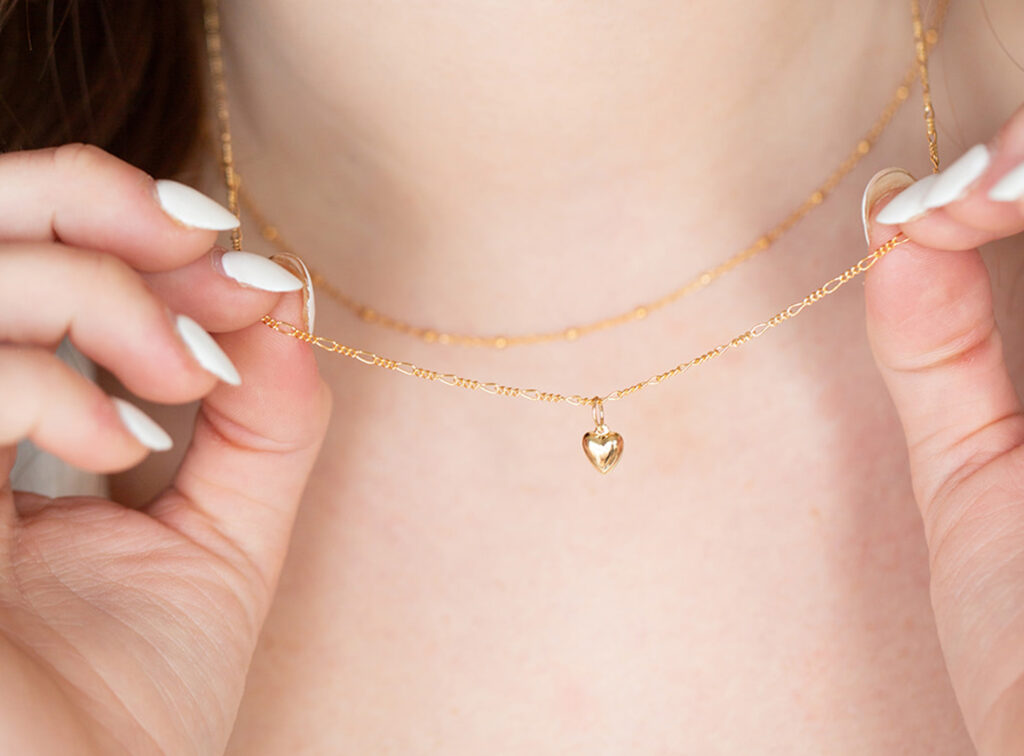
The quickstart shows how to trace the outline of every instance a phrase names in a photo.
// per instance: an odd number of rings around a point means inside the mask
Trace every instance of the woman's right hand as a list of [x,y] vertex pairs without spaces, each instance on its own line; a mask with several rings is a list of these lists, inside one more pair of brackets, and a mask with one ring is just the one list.
[[[330,400],[308,346],[259,324],[264,314],[301,324],[300,296],[278,292],[295,288],[296,280],[267,260],[235,255],[222,262],[215,231],[234,224],[229,212],[179,184],[160,181],[94,147],[71,143],[57,148],[0,155],[0,670],[0,753],[214,753],[222,751],[230,733],[252,651],[274,590],[297,505],[326,428]],[[100,473],[128,469],[170,439],[133,406],[112,399],[52,355],[65,334],[88,357],[118,378],[129,391],[152,402],[179,403],[203,399],[186,455],[170,488],[141,510],[93,497],[50,499],[12,489],[9,477],[19,440],[26,438],[75,466]]]

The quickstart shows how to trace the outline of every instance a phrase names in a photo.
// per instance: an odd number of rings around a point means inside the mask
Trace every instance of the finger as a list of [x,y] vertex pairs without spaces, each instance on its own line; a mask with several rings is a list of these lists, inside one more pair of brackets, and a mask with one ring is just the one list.
[[[960,445],[960,441],[1004,417],[1013,417],[1021,407],[1005,367],[999,334],[993,317],[991,290],[988,274],[977,250],[954,252],[930,249],[911,241],[894,249],[874,266],[865,283],[869,334],[874,353],[900,415],[911,451],[919,500],[931,500],[953,472],[975,453],[974,445]],[[892,237],[892,230],[872,223],[870,236],[873,249]]]
[[[170,448],[171,438],[139,410],[126,402],[109,398],[96,386],[52,354],[40,349],[25,347],[3,346],[0,350],[0,396],[18,398],[0,406],[0,447],[10,447],[26,437],[37,446],[84,470],[103,473],[126,469],[136,464],[150,451],[162,451]],[[9,468],[2,478],[6,483]]]
[[53,346],[65,335],[86,355],[112,372],[134,393],[147,399],[172,403],[190,401],[207,393],[219,378],[232,384],[240,380],[234,367],[211,339],[193,322],[181,316],[173,316],[133,270],[114,256],[55,244],[18,244],[0,253],[0,342]]
[[878,224],[897,226],[912,240],[928,248],[947,250],[968,250],[990,241],[1024,231],[1024,106],[1008,120],[992,142],[972,147],[937,175],[926,176],[893,198],[877,216]]
[[[867,325],[874,355],[891,394],[906,434],[914,492],[921,511],[930,553],[933,608],[947,664],[968,728],[982,753],[1024,753],[1024,731],[1019,727],[1024,701],[1024,571],[1024,413],[1005,364],[1000,336],[994,320],[990,281],[977,249],[959,252],[930,248],[912,241],[895,248],[871,268],[866,279]],[[875,249],[894,235],[894,228],[869,223],[870,244]]]
[[[191,445],[170,490],[151,505],[152,514],[225,558],[248,576],[261,612],[266,610],[281,566],[299,499],[322,440],[329,415],[330,395],[318,374],[311,347],[260,324],[220,337],[221,344],[246,375],[246,382],[238,389],[214,391],[202,404]],[[296,324],[301,323],[301,297],[296,293],[286,295],[274,311],[274,316]]]
[[170,270],[202,256],[215,242],[217,231],[237,226],[236,218],[213,200],[176,182],[156,181],[142,171],[94,146],[74,143],[54,148],[0,154],[0,241],[60,241],[73,246],[103,251],[119,257],[135,268],[146,271]]
[[183,267],[171,271],[145,275],[145,281],[161,300],[176,312],[185,313],[214,333],[238,330],[254,323],[275,306],[282,292],[302,290],[303,282],[282,267],[267,258],[245,252],[227,251],[220,247],[214,247],[206,255]]

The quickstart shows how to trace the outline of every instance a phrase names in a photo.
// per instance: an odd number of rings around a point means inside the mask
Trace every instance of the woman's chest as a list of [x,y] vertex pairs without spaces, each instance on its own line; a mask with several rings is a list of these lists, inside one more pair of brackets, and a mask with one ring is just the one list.
[[964,753],[970,750],[945,673],[929,610],[926,554],[907,479],[902,437],[860,343],[845,350],[802,351],[802,361],[741,360],[682,389],[609,408],[608,422],[626,438],[621,465],[606,477],[593,472],[578,445],[590,417],[531,405],[511,414],[489,397],[436,394],[436,387],[373,389],[361,373],[346,373],[331,434],[297,525],[289,562],[255,662],[234,741],[235,752],[459,753]]

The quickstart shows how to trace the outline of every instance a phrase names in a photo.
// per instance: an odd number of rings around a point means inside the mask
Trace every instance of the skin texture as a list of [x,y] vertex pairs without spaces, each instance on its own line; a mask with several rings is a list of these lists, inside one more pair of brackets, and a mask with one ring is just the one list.
[[[163,213],[155,199],[152,178],[94,147],[77,144],[0,156],[0,286],[2,342],[0,394],[9,398],[0,419],[0,637],[0,655],[6,673],[0,690],[5,712],[0,732],[0,751],[15,753],[217,753],[225,748],[252,649],[275,586],[295,508],[323,434],[330,399],[306,347],[281,341],[253,324],[268,307],[289,318],[298,315],[299,300],[244,289],[216,271],[213,232],[186,228]],[[7,478],[21,437],[89,471],[104,472],[132,466],[147,450],[122,426],[109,398],[49,354],[65,332],[85,354],[145,399],[170,403],[205,398],[179,469],[161,494],[136,510],[96,497],[51,499],[13,490]],[[166,308],[169,304],[227,332],[219,342],[247,379],[240,388],[221,385],[195,361],[175,332]],[[206,291],[214,304],[196,308],[167,291],[169,282]]]
[[[95,250],[124,262],[117,297],[143,277],[158,298],[213,328],[244,377],[240,390],[214,386],[157,339],[152,377],[132,380],[136,341],[104,360],[113,373],[157,404],[205,397],[191,449],[190,411],[145,405],[190,450],[179,473],[175,455],[158,456],[116,481],[115,498],[142,511],[93,500],[51,502],[6,492],[0,612],[4,749],[114,752],[229,753],[953,753],[1019,753],[1023,648],[1016,384],[1024,348],[1016,334],[1019,237],[989,245],[984,267],[956,234],[971,226],[985,243],[1024,229],[1024,207],[994,209],[974,196],[904,229],[915,239],[879,264],[865,281],[724,361],[609,408],[608,424],[626,437],[627,455],[611,476],[597,477],[577,448],[588,413],[464,394],[325,357],[318,366],[336,398],[322,452],[316,457],[330,408],[308,349],[252,323],[266,309],[297,323],[299,303],[229,287],[201,262],[213,236],[182,237],[130,191],[146,178],[70,150],[71,173],[38,196],[114,171],[127,198],[105,191],[111,219],[93,236],[79,234],[86,211],[53,239],[47,201],[0,219],[3,229],[35,216],[39,225],[5,234],[5,255],[30,243]],[[224,5],[239,165],[250,189],[317,269],[384,308],[464,330],[530,329],[602,315],[656,294],[759,235],[831,169],[885,102],[910,53],[903,4],[669,3],[352,4],[266,1]],[[628,382],[739,332],[810,290],[863,254],[859,194],[869,174],[886,163],[926,172],[919,112],[905,110],[863,170],[773,252],[658,319],[570,345],[517,353],[444,352],[357,326],[321,298],[316,330],[428,365],[530,385],[600,390]],[[978,12],[958,4],[933,72],[944,156],[992,137],[1018,106],[1019,72],[994,43]],[[95,450],[94,469],[123,469],[142,455],[99,413],[60,433],[53,449]],[[1024,117],[1018,113],[1002,136],[995,169],[1024,158]],[[1013,3],[987,3],[1011,47],[1024,45]],[[19,306],[2,317],[8,340],[43,317]],[[315,457],[283,573],[278,577],[300,492]],[[49,168],[38,167],[0,187],[29,186]],[[990,326],[992,314],[1002,327],[1006,361]],[[102,318],[83,329],[105,345]],[[102,193],[80,186],[76,209]],[[156,320],[140,345],[164,334]],[[872,227],[875,243],[895,229]]]
[[[233,743],[233,753],[269,753],[286,748],[406,753],[966,753],[984,716],[965,724],[944,662],[929,594],[929,557],[909,477],[906,441],[865,337],[863,288],[856,285],[744,351],[609,409],[609,425],[626,436],[627,454],[611,476],[596,477],[577,449],[590,414],[477,397],[372,372],[327,356],[320,365],[338,397],[337,414],[302,510],[281,590],[258,651]],[[241,170],[251,192],[312,264],[348,291],[417,322],[487,332],[549,328],[629,308],[745,244],[789,210],[854,142],[889,95],[910,54],[906,4],[605,4],[480,4],[337,6],[309,2],[293,13],[270,1],[225,9]],[[321,296],[318,332],[422,364],[547,388],[601,391],[631,382],[747,328],[822,283],[864,252],[858,201],[869,175],[888,164],[928,172],[917,99],[899,115],[879,148],[828,204],[769,255],[657,319],[574,344],[498,355],[438,350],[361,326]],[[1019,104],[1020,72],[997,46],[977,6],[955,4],[932,72],[944,160],[993,135]],[[1019,281],[1016,243],[990,247],[998,317],[1015,323]],[[986,3],[1007,47],[1020,50],[1021,17],[1009,4]],[[884,302],[912,302],[914,277],[868,281]]]

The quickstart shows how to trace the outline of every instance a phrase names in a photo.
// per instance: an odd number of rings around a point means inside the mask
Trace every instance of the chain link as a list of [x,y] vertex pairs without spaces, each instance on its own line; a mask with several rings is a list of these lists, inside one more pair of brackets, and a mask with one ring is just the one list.
[[853,265],[792,305],[731,339],[698,356],[639,382],[601,396],[567,395],[555,392],[498,384],[438,371],[345,345],[333,340],[307,332],[289,323],[267,316],[261,320],[274,330],[328,352],[350,358],[365,364],[458,388],[483,391],[490,394],[533,401],[595,407],[604,403],[623,399],[649,387],[683,374],[693,368],[760,337],[769,330],[800,314],[803,310],[837,291],[851,280],[865,272],[894,248],[908,241],[903,234],[899,233]]

